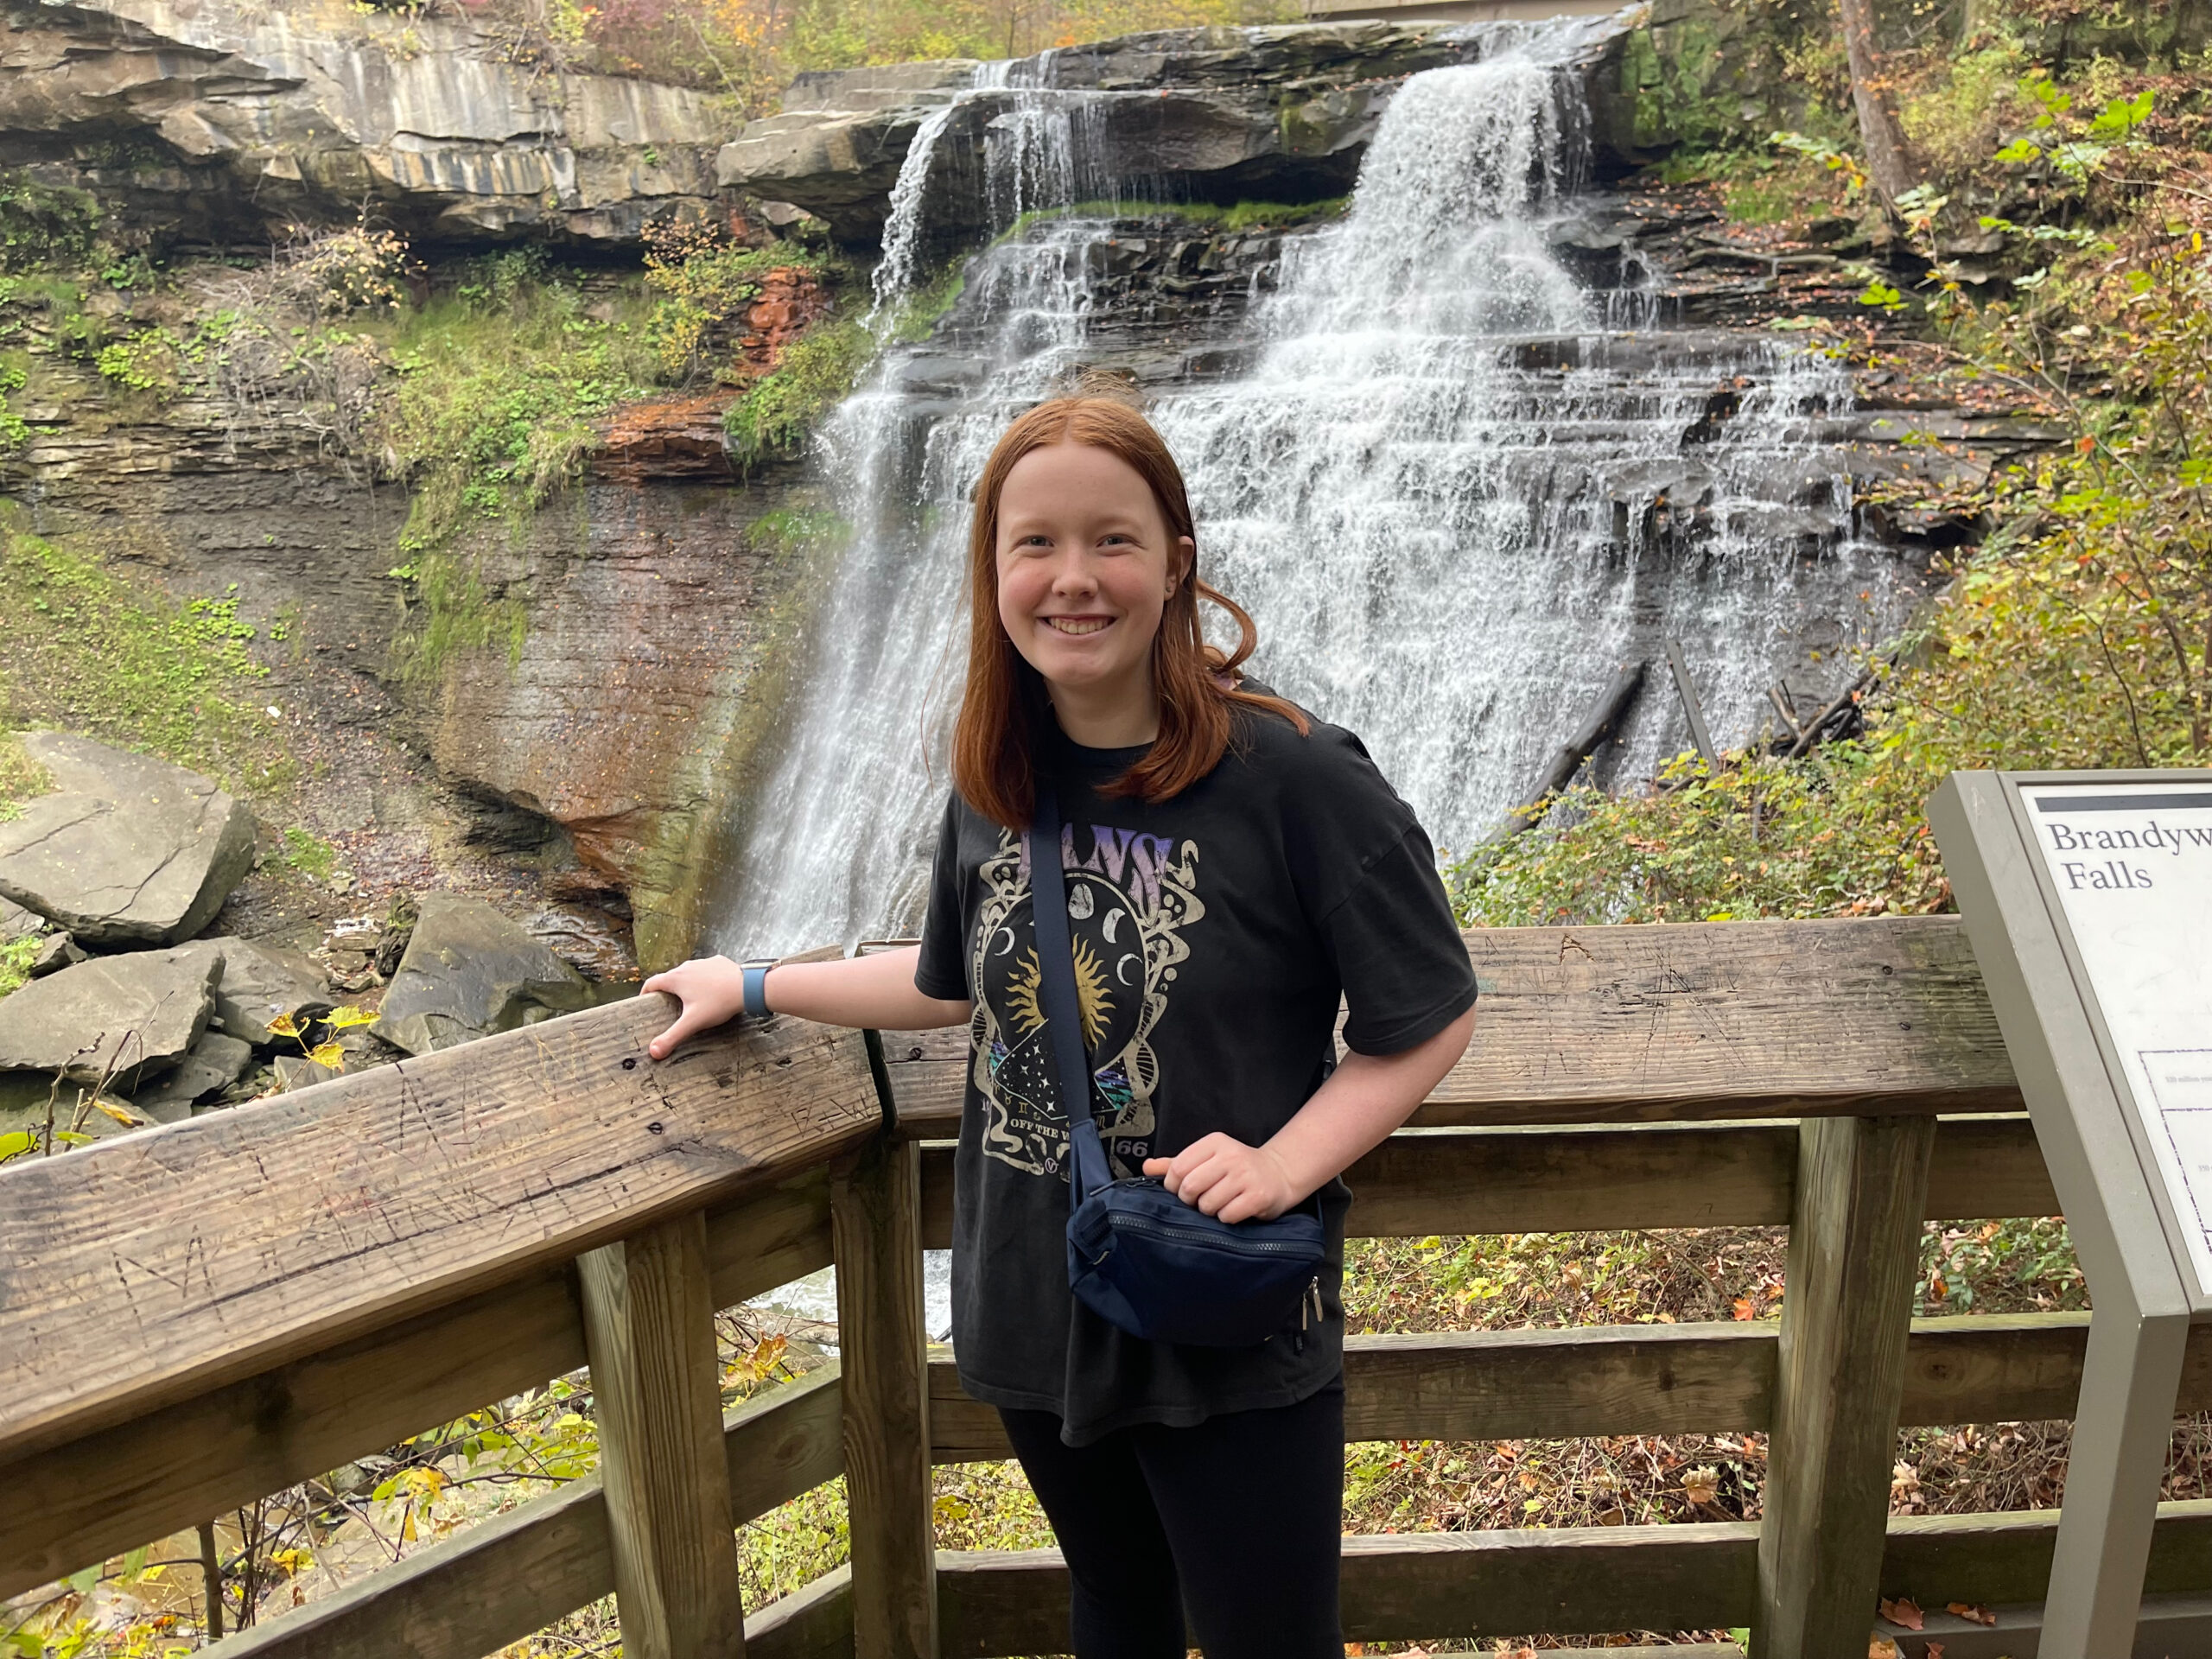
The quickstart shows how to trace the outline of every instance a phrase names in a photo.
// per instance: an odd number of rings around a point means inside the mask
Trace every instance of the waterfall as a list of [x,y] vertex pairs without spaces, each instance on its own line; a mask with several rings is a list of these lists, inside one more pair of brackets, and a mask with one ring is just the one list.
[[[1814,629],[1863,604],[1867,628],[1896,620],[1894,561],[1853,539],[1848,483],[1819,429],[1851,396],[1837,365],[1760,340],[1662,327],[1635,281],[1592,292],[1558,251],[1577,219],[1584,118],[1573,58],[1593,24],[1582,21],[1489,30],[1481,60],[1410,77],[1387,110],[1342,221],[1286,242],[1277,284],[1245,321],[1258,347],[1238,378],[1171,380],[1150,406],[1192,484],[1203,573],[1258,620],[1258,676],[1328,719],[1357,730],[1443,846],[1467,847],[1492,825],[1621,659],[1681,638],[1718,741],[1751,737],[1765,687]],[[1114,320],[1092,302],[1091,279],[1112,220],[1050,217],[972,257],[962,304],[934,341],[892,349],[823,432],[817,461],[849,519],[849,542],[810,625],[776,757],[735,829],[710,947],[749,953],[802,948],[917,927],[964,665],[966,493],[1007,420],[1088,364],[1115,361]],[[960,95],[1001,101],[985,132],[982,189],[1000,226],[1033,209],[1121,194],[1077,165],[1090,100],[1126,94],[1054,91],[1048,64]],[[880,296],[896,296],[918,268],[931,155],[909,156],[894,198]],[[1663,677],[1656,676],[1602,775],[1631,780],[1686,742]],[[932,148],[956,123],[944,111],[924,132]]]

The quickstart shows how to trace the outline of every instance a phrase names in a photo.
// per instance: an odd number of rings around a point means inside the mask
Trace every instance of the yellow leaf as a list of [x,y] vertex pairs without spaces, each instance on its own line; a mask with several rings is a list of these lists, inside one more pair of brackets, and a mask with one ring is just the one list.
[[273,1035],[283,1037],[296,1037],[300,1034],[299,1028],[289,1014],[282,1014],[267,1023],[265,1029]]
[[316,1064],[335,1071],[343,1071],[345,1064],[346,1052],[340,1045],[334,1041],[320,1045],[310,1051],[308,1058]]
[[325,1023],[335,1031],[373,1024],[379,1017],[377,1014],[362,1010],[353,1005],[338,1007],[325,1017]]
[[118,1104],[103,1097],[96,1097],[92,1103],[103,1113],[118,1123],[127,1127],[138,1127],[147,1121],[143,1118],[135,1116]]

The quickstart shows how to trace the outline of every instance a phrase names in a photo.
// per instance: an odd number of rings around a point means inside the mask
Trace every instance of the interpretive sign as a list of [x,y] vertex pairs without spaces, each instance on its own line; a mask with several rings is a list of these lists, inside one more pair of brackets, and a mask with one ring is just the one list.
[[1954,773],[1929,803],[1929,814],[2003,1038],[2087,1279],[2093,1309],[2065,1493],[2037,1650],[2042,1659],[2104,1659],[2134,1650],[2134,1633],[2190,1325],[2212,1319],[2212,771],[2111,773]]
[[2080,782],[2021,785],[2018,790],[2033,838],[2093,995],[2177,1220],[2199,1301],[2212,1300],[2212,785],[2180,788],[2166,783],[2113,783],[2094,779]]

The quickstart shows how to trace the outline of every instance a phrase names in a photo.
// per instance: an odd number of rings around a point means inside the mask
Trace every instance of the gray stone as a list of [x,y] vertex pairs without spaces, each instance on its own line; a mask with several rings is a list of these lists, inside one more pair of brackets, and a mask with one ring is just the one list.
[[30,982],[0,1001],[0,1069],[61,1074],[71,1083],[94,1084],[109,1074],[112,1087],[126,1091],[175,1066],[207,1028],[223,965],[223,957],[204,942],[167,950],[96,958]]
[[0,944],[41,931],[46,925],[45,918],[3,897],[0,897]]
[[421,899],[419,917],[404,957],[382,1002],[376,1034],[416,1055],[590,1007],[595,1001],[592,988],[573,968],[518,925],[480,899],[435,893]]
[[252,1045],[212,1029],[201,1034],[175,1069],[131,1096],[131,1105],[157,1122],[175,1122],[190,1116],[194,1103],[227,1087],[243,1074],[252,1057]]
[[280,1056],[272,1062],[277,1080],[277,1092],[289,1092],[332,1079],[340,1075],[338,1071],[327,1067],[304,1056]]
[[17,1132],[31,1135],[33,1147],[43,1141],[50,1103],[59,1151],[73,1143],[59,1137],[73,1134],[88,1139],[102,1139],[143,1127],[152,1121],[129,1102],[108,1094],[99,1106],[91,1103],[89,1086],[65,1082],[56,1090],[52,1074],[0,1071],[0,1142]]
[[66,931],[49,936],[41,945],[29,964],[27,976],[32,979],[40,978],[87,960],[89,954],[75,944],[73,936]]
[[32,732],[20,740],[24,749],[52,774],[57,790],[29,803],[21,817],[0,826],[0,895],[45,916],[88,945],[174,944],[199,932],[252,865],[255,831],[250,810],[206,778],[153,757],[133,754],[77,736]]
[[[41,181],[94,192],[111,221],[221,241],[299,222],[351,225],[366,205],[409,236],[506,244],[524,235],[585,244],[635,244],[647,219],[679,204],[715,204],[714,154],[726,130],[701,92],[645,80],[556,68],[516,55],[499,36],[458,15],[335,3],[205,4],[194,0],[82,0],[16,10],[0,73],[0,124],[22,158],[36,159]],[[98,158],[123,147],[134,157],[128,167]]]
[[217,993],[214,1018],[226,1035],[263,1046],[286,1040],[272,1035],[267,1027],[280,1016],[289,1015],[296,1022],[327,1014],[334,1006],[324,976],[311,959],[298,952],[228,937],[204,941],[222,954],[225,965]]

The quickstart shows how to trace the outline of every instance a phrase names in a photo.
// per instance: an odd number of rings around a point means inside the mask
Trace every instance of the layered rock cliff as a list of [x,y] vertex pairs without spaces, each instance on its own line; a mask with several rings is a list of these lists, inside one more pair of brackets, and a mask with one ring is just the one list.
[[37,184],[88,191],[111,215],[169,240],[254,242],[295,222],[350,221],[365,207],[416,238],[470,243],[529,238],[582,245],[634,244],[647,217],[675,205],[709,203],[717,194],[713,156],[722,136],[701,95],[685,89],[516,60],[512,49],[463,22],[319,0],[264,6],[200,0],[16,0],[0,34],[0,167],[21,168]]

